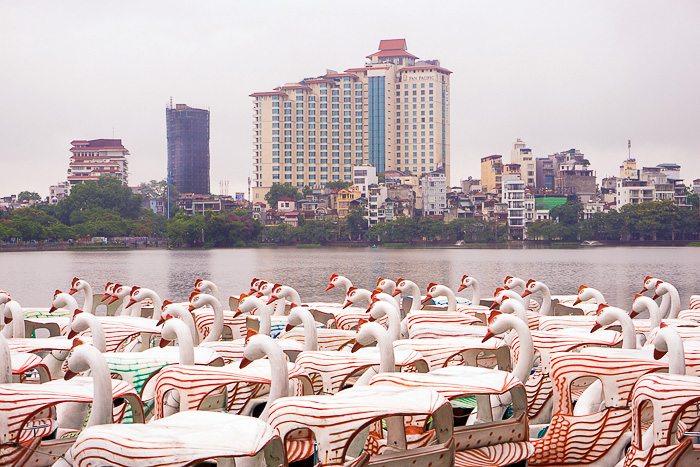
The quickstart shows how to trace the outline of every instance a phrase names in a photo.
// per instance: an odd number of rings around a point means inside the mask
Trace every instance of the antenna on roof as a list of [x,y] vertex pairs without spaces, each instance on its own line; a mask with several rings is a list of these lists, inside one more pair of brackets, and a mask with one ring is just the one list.
[[172,111],[173,108],[173,105],[172,96],[170,96],[170,100],[169,107]]

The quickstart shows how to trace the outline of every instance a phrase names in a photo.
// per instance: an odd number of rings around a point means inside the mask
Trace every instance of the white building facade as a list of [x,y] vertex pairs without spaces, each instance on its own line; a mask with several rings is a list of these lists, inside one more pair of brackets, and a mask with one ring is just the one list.
[[99,139],[97,140],[75,140],[71,142],[71,154],[68,172],[68,183],[72,186],[90,180],[96,180],[103,176],[109,176],[117,178],[126,187],[128,183],[128,162],[126,157],[130,153],[122,144],[121,139]]
[[440,170],[429,173],[422,177],[420,181],[422,196],[423,216],[434,215],[442,215],[447,209],[447,179],[443,171]]
[[[526,216],[525,193],[525,182],[516,175],[504,175],[502,179],[502,202],[507,204],[507,223],[510,236],[513,238],[523,239],[526,232]],[[532,205],[534,211],[534,199]]]

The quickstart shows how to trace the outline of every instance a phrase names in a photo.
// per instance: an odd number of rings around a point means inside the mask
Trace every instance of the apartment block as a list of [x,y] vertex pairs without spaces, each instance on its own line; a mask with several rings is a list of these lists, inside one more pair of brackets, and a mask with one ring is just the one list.
[[511,164],[516,164],[520,166],[520,177],[525,183],[526,187],[531,188],[536,187],[536,164],[531,149],[527,148],[525,143],[521,139],[517,139],[513,144],[511,151]]
[[501,186],[503,170],[502,155],[491,155],[481,159],[481,182],[485,193],[499,194],[501,190]]
[[447,210],[447,180],[445,174],[442,170],[437,170],[428,174],[421,178],[422,203],[423,216],[434,215],[440,215]]
[[521,179],[519,174],[509,174],[503,176],[502,185],[502,202],[507,204],[507,223],[509,231],[509,235],[514,239],[523,239],[525,235],[526,227],[525,196],[525,182]]
[[374,166],[378,174],[390,170],[410,172],[418,176],[443,167],[449,180],[450,152],[450,71],[441,67],[439,60],[422,60],[408,52],[405,39],[380,40],[379,50],[366,57],[369,61],[364,66],[346,69],[342,72],[328,70],[325,74],[280,86],[271,91],[253,93],[254,167],[253,202],[260,202],[273,184],[284,183],[300,187],[323,185],[331,181],[353,181],[353,166],[367,164]]
[[122,144],[121,139],[98,139],[96,140],[75,140],[71,142],[71,153],[68,171],[68,183],[72,186],[91,180],[96,180],[104,175],[117,178],[125,187],[128,182],[128,162],[126,157],[130,153]]
[[366,198],[368,195],[368,188],[369,186],[378,184],[378,178],[376,168],[370,165],[361,165],[353,167],[353,185],[358,188],[362,196]]

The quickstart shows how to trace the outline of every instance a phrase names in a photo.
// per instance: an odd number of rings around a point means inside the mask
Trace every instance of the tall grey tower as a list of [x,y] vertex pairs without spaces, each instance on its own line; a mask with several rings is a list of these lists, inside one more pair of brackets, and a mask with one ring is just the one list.
[[210,129],[209,110],[191,108],[184,104],[177,104],[174,109],[170,106],[166,110],[168,161],[168,176],[177,189],[181,193],[210,194],[210,160],[209,145]]

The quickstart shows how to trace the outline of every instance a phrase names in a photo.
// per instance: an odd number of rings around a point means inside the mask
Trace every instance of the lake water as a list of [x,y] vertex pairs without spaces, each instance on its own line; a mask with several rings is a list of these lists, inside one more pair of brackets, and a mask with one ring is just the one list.
[[[700,249],[689,247],[598,247],[563,249],[477,249],[455,248],[399,249],[381,248],[279,248],[188,250],[143,249],[123,251],[0,252],[0,289],[7,291],[24,306],[50,306],[55,288],[67,291],[74,275],[89,281],[95,292],[101,292],[107,281],[152,288],[164,298],[176,301],[186,300],[198,277],[212,280],[219,286],[222,296],[248,291],[251,278],[257,277],[294,286],[304,301],[342,301],[342,290],[324,291],[332,273],[348,276],[357,287],[374,288],[377,277],[412,279],[424,292],[429,282],[443,283],[456,290],[463,274],[477,277],[484,297],[501,285],[506,275],[538,279],[548,284],[553,294],[574,293],[582,284],[599,289],[610,304],[629,309],[635,293],[640,291],[645,275],[653,275],[673,283],[680,291],[682,308],[687,308],[690,294],[700,294]],[[465,291],[464,295],[470,298],[471,292]]]

